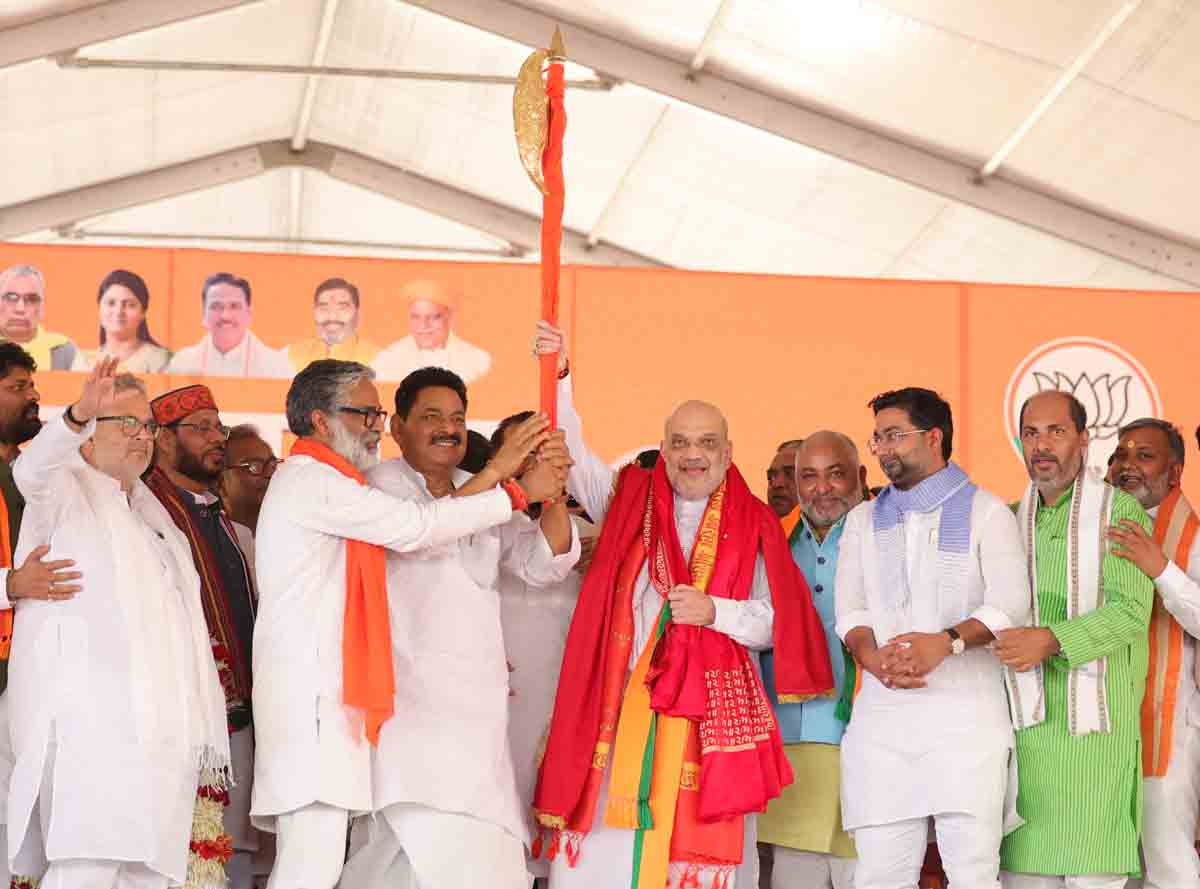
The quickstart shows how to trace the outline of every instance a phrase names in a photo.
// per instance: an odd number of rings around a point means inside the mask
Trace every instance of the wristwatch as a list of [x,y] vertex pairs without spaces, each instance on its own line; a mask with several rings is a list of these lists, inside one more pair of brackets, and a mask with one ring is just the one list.
[[957,630],[952,627],[945,630],[946,634],[950,637],[951,643],[951,651],[953,655],[961,655],[966,649],[966,643],[961,637]]

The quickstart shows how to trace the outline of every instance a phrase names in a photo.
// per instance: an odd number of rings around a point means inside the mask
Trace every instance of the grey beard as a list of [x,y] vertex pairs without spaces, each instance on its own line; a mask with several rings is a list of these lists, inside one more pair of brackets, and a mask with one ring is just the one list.
[[371,450],[367,448],[361,439],[350,432],[340,420],[336,420],[332,425],[333,435],[332,449],[354,466],[361,472],[365,472],[379,463],[378,450]]

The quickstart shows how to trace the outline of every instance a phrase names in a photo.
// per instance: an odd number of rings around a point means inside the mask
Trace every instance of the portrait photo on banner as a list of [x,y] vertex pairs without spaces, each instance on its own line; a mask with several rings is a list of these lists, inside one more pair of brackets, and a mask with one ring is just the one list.
[[441,366],[456,372],[469,384],[486,376],[493,368],[493,348],[486,340],[499,333],[479,307],[497,297],[495,280],[487,268],[464,269],[454,264],[144,248],[56,247],[5,245],[0,278],[0,336],[25,346],[43,370],[89,371],[101,357],[117,357],[122,370],[142,374],[287,380],[314,360],[332,357],[371,365],[381,382],[396,383],[418,367]]

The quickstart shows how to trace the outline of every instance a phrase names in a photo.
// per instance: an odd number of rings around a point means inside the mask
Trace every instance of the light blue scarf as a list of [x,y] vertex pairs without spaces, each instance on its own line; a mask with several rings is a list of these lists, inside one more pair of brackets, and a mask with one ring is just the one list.
[[903,518],[907,512],[926,513],[941,507],[938,538],[939,564],[938,592],[943,601],[962,601],[965,609],[966,577],[970,547],[971,513],[976,487],[956,464],[951,463],[906,491],[889,484],[874,502],[873,520],[882,596],[892,609],[907,611],[911,599],[908,578]]

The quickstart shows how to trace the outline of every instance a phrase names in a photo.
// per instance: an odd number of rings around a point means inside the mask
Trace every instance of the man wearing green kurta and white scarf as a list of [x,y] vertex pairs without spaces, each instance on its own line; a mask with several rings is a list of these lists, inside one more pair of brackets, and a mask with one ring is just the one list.
[[1138,844],[1142,818],[1140,710],[1148,663],[1147,632],[1154,586],[1133,564],[1107,551],[1107,528],[1129,519],[1149,530],[1149,522],[1134,497],[1112,488],[1086,466],[1086,409],[1068,392],[1043,392],[1031,397],[1022,408],[1020,426],[1024,455],[1031,482],[1017,510],[1032,579],[1035,583],[1033,626],[999,632],[993,649],[1005,666],[1017,743],[1019,774],[1018,811],[1025,823],[1006,837],[1000,851],[1004,889],[1040,889],[1065,885],[1069,889],[1118,889],[1140,871]]

